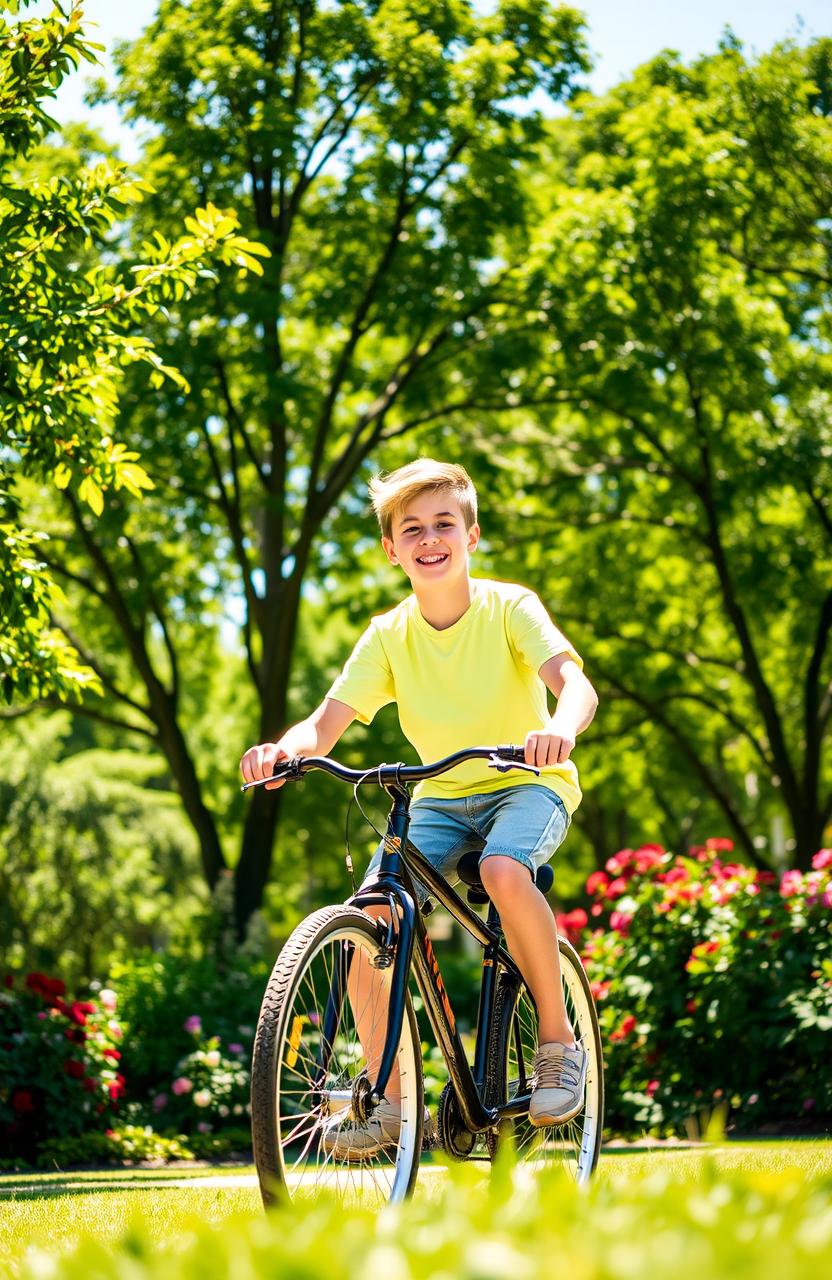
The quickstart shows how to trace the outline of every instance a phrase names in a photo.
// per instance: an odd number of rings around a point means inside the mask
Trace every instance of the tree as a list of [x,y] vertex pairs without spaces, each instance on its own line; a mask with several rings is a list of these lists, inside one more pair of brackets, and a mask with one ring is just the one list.
[[[535,154],[542,123],[524,101],[536,90],[561,97],[585,62],[578,13],[535,1],[499,5],[491,17],[475,16],[467,4],[272,3],[268,0],[165,2],[143,38],[119,51],[120,99],[131,119],[152,123],[141,173],[156,188],[130,222],[136,237],[167,227],[192,201],[239,205],[244,228],[272,251],[262,281],[218,281],[209,308],[184,299],[169,307],[156,332],[169,360],[186,374],[191,393],[169,385],[151,405],[137,387],[122,400],[119,432],[141,455],[156,486],[138,514],[130,501],[113,502],[95,526],[76,503],[52,529],[61,545],[53,565],[131,655],[131,687],[114,678],[110,656],[92,654],[114,718],[154,736],[165,753],[199,840],[206,879],[215,884],[226,862],[194,740],[184,717],[183,636],[192,638],[208,600],[238,592],[249,681],[257,696],[259,740],[273,737],[285,726],[304,583],[325,573],[328,533],[338,503],[351,502],[371,458],[383,447],[387,458],[415,431],[440,423],[459,385],[504,389],[528,350],[533,325],[514,284],[518,261],[504,257],[507,229],[521,242],[525,217],[519,166]],[[235,872],[239,927],[262,901],[282,799],[259,791],[252,797]]]
[[[550,163],[529,178],[543,215],[527,263],[542,321],[540,351],[526,393],[540,403],[499,446],[504,499],[521,511],[507,511],[517,559],[559,603],[559,616],[586,636],[587,661],[614,707],[601,753],[615,746],[607,771],[645,788],[671,837],[690,833],[684,814],[721,814],[750,860],[765,863],[765,824],[776,812],[788,815],[795,863],[806,869],[832,817],[829,747],[832,692],[830,557],[832,470],[830,325],[832,165],[829,40],[802,50],[784,44],[753,63],[727,38],[719,53],[687,67],[663,54],[603,98],[580,97],[568,119],[551,123]],[[480,434],[482,448],[492,455],[487,424]],[[639,766],[630,777],[629,748]]]
[[[83,37],[81,3],[74,2],[66,13],[57,3],[47,18],[10,24],[0,17],[0,235],[4,250],[0,267],[0,693],[6,702],[54,695],[62,699],[79,696],[84,687],[100,689],[94,670],[80,659],[74,645],[51,623],[60,597],[40,554],[41,533],[21,527],[15,478],[24,475],[55,484],[79,512],[83,504],[100,516],[106,492],[127,491],[137,498],[152,485],[136,454],[113,438],[122,378],[127,368],[140,363],[154,388],[167,378],[186,390],[186,380],[162,360],[140,327],[168,301],[184,297],[213,263],[236,264],[240,270],[261,270],[254,254],[265,252],[236,234],[237,219],[208,204],[187,221],[188,233],[171,242],[160,237],[146,242],[140,259],[114,267],[103,252],[107,235],[150,189],[147,184],[129,179],[123,166],[100,162],[90,169],[29,184],[21,181],[20,168],[26,157],[55,125],[43,106],[67,74],[83,60],[94,63],[96,46]],[[14,15],[20,5],[14,0],[5,7]]]

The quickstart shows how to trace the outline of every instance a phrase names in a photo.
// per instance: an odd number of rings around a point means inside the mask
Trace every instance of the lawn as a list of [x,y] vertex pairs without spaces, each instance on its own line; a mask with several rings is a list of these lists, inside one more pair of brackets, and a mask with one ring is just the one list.
[[715,1146],[611,1151],[603,1155],[595,1181],[586,1195],[556,1177],[537,1184],[533,1195],[521,1171],[507,1165],[490,1180],[483,1165],[447,1169],[426,1159],[413,1203],[380,1215],[338,1211],[334,1206],[263,1216],[252,1168],[163,1169],[0,1176],[0,1276],[26,1278],[165,1280],[233,1276],[237,1280],[292,1274],[352,1277],[384,1273],[401,1280],[445,1273],[485,1280],[492,1276],[524,1280],[542,1273],[556,1252],[580,1278],[643,1276],[698,1280],[738,1276],[782,1280],[819,1274],[832,1266],[832,1141],[733,1143]]

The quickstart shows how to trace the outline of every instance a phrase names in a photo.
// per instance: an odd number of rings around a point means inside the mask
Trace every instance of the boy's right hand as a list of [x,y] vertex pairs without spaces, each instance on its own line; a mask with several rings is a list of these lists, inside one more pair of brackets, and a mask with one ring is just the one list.
[[[277,743],[267,743],[252,747],[243,756],[240,763],[240,767],[245,781],[250,782],[258,781],[271,776],[276,763],[290,759],[290,754],[283,748],[282,741]],[[285,784],[285,778],[266,783],[265,790],[277,789]]]

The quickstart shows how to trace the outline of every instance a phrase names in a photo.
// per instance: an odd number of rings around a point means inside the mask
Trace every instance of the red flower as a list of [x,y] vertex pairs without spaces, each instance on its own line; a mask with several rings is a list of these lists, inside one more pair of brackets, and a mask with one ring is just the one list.
[[637,1024],[637,1019],[632,1015],[626,1015],[623,1019],[619,1026],[610,1035],[610,1041],[620,1041],[626,1038],[635,1028]]
[[73,1059],[69,1059],[64,1062],[64,1069],[67,1075],[76,1079],[82,1079],[85,1074],[85,1069],[84,1064],[79,1061]]
[[19,1114],[32,1113],[35,1109],[34,1100],[30,1091],[23,1089],[16,1089],[12,1096],[12,1108]]
[[734,843],[731,839],[723,838],[711,838],[706,841],[706,848],[710,850],[732,852],[734,848]]
[[654,1079],[649,1081],[646,1088],[646,1092],[648,1096],[653,1097],[659,1087],[660,1083],[658,1079]]
[[83,1086],[84,1090],[91,1093],[95,1092],[97,1088],[97,1084],[94,1078],[90,1077],[85,1077],[83,1081]]
[[646,845],[641,847],[636,851],[635,858],[635,869],[639,874],[643,874],[662,863],[664,859],[664,851],[662,847],[657,845]]
[[113,1048],[108,1048],[103,1049],[103,1056],[115,1061],[120,1060],[121,1056],[120,1052]]
[[79,1026],[85,1026],[87,1022],[86,1011],[86,1007],[80,1003],[76,1001],[72,1005],[68,1010],[67,1016]]
[[620,876],[613,879],[607,887],[606,894],[607,898],[616,898],[621,896],[627,892],[628,885],[627,880]]
[[602,914],[603,908],[600,903],[596,903],[591,906],[590,913],[594,918]]
[[609,992],[610,982],[592,982],[590,985],[591,992],[593,999],[597,1001],[605,998]]
[[609,876],[603,871],[594,871],[587,879],[585,888],[587,893],[593,896],[597,894],[603,895],[604,890],[609,883]]
[[686,1009],[689,1014],[693,1014],[698,1007],[698,1001],[695,999],[689,999],[686,1004]]
[[108,1085],[108,1092],[111,1100],[115,1102],[125,1093],[125,1085],[124,1078],[119,1075],[116,1080]]

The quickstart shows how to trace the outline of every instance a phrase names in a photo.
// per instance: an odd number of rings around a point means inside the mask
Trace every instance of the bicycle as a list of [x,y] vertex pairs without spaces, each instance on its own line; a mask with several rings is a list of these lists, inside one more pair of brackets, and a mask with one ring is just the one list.
[[[298,782],[309,770],[322,770],[357,787],[370,781],[383,788],[392,800],[377,881],[343,903],[318,909],[298,925],[279,954],[264,995],[252,1053],[251,1112],[254,1156],[264,1205],[333,1190],[339,1198],[379,1204],[403,1200],[413,1190],[419,1166],[425,1119],[420,1041],[408,979],[412,973],[449,1072],[435,1118],[439,1142],[451,1158],[467,1159],[481,1140],[492,1160],[502,1141],[514,1140],[519,1159],[537,1166],[560,1161],[580,1184],[588,1181],[599,1159],[604,1097],[601,1039],[594,1001],[579,956],[567,939],[558,938],[567,1013],[589,1056],[584,1107],[571,1122],[552,1128],[534,1128],[527,1119],[537,1035],[537,1016],[532,996],[503,942],[498,913],[479,882],[477,853],[465,855],[456,870],[468,888],[466,903],[408,839],[410,783],[437,776],[463,761],[480,758],[499,771],[525,767],[523,747],[469,748],[427,765],[382,764],[370,771],[352,770],[327,757],[297,757],[276,766],[272,777]],[[413,875],[484,949],[473,1067],[469,1062],[424,919],[432,904],[417,910]],[[349,1147],[349,1134],[370,1119],[384,1098],[395,1064],[398,1068],[402,1099],[399,1137],[366,1156]],[[355,1023],[371,1015],[387,1019],[380,1058],[368,1063]],[[551,888],[554,873],[548,864],[537,871],[536,882],[544,893]],[[362,1004],[361,977],[370,967],[382,976],[370,982]],[[388,906],[388,919],[376,920],[362,908],[373,905]],[[387,1014],[375,1008],[382,985],[387,999]],[[485,920],[470,907],[489,904]],[[375,982],[375,1007],[367,1006]]]

